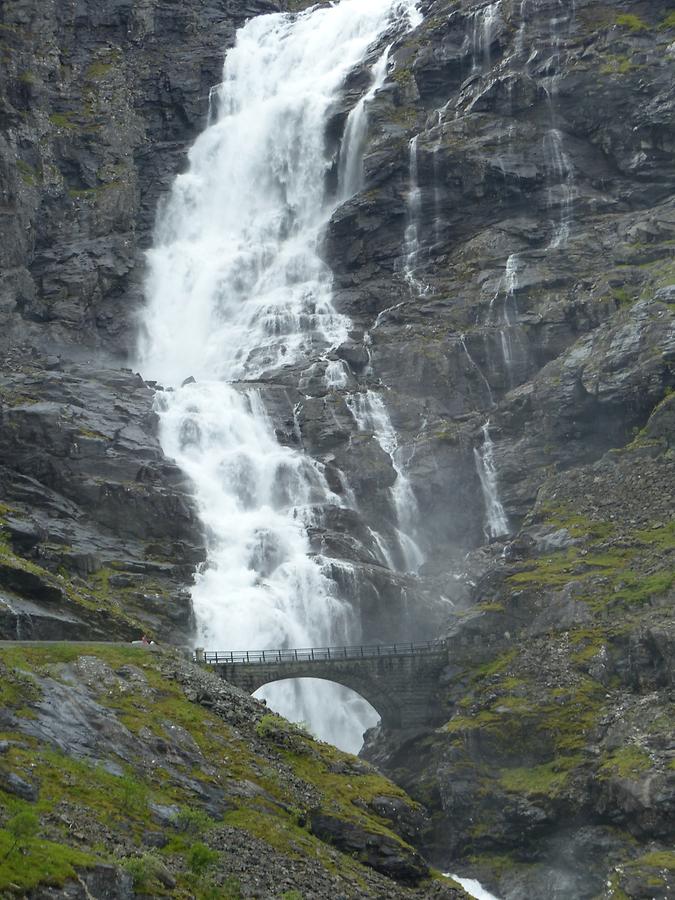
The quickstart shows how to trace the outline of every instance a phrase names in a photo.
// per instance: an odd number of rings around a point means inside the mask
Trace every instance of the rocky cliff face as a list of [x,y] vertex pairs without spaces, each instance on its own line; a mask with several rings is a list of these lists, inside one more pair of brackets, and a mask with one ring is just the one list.
[[[324,254],[335,275],[335,303],[354,323],[350,340],[325,360],[259,385],[281,441],[300,445],[322,463],[333,490],[355,501],[330,511],[313,536],[316,551],[335,560],[334,575],[359,611],[364,638],[392,640],[448,632],[450,663],[440,692],[439,715],[447,723],[431,735],[373,735],[367,751],[435,812],[426,843],[438,861],[464,860],[505,897],[666,897],[674,859],[666,849],[673,803],[667,696],[672,684],[672,565],[673,301],[675,297],[674,110],[675,20],[666,0],[423,2],[423,24],[391,47],[389,75],[369,106],[363,190],[339,207],[326,232]],[[190,629],[190,610],[182,592],[203,551],[187,488],[157,445],[149,388],[133,374],[100,363],[132,352],[143,257],[158,197],[184,161],[186,144],[206,120],[209,87],[219,79],[223,49],[244,17],[269,10],[268,4],[121,2],[45,4],[0,2],[1,208],[0,307],[3,320],[2,430],[4,635],[126,634],[153,625],[176,635]],[[390,490],[403,472],[414,494],[406,527],[426,556],[419,575],[406,574],[403,559],[388,559],[372,532],[392,537],[397,523]],[[326,186],[335,189],[345,118],[367,87],[379,46],[349,81],[326,138],[336,158]],[[383,400],[392,424],[386,441],[373,425],[378,402]],[[353,392],[372,392],[370,415],[354,416]],[[341,377],[325,378],[329,363]]]
[[449,664],[443,689],[447,723],[435,733],[408,741],[400,735],[374,737],[367,752],[437,811],[429,840],[440,859],[463,857],[489,878],[501,897],[667,896],[673,857],[664,851],[672,828],[673,786],[667,711],[673,659],[672,601],[673,267],[673,19],[665,4],[542,3],[431,4],[422,25],[396,52],[391,84],[373,101],[365,192],[340,209],[329,229],[326,252],[337,274],[339,302],[367,334],[372,371],[383,381],[394,422],[408,450],[407,470],[423,513],[420,534],[428,554],[427,575],[465,571],[469,600],[449,584],[446,595],[460,606],[449,633]]

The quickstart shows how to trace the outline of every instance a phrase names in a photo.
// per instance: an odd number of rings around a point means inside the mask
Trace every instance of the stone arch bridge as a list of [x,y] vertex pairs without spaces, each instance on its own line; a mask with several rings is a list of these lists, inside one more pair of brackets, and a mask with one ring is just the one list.
[[200,648],[195,653],[196,661],[209,667],[226,680],[251,694],[265,685],[282,680],[300,678],[316,678],[330,681],[352,689],[370,703],[378,713],[385,728],[418,729],[437,724],[441,710],[438,698],[439,678],[448,661],[446,645],[441,641],[420,643],[400,643],[389,645],[352,646],[264,651],[208,652]]

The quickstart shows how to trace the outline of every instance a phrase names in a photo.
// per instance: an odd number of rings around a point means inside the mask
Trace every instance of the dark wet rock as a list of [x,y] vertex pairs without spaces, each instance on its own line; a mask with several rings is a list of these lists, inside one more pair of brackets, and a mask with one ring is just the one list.
[[92,896],[106,900],[133,900],[137,895],[134,889],[132,875],[118,867],[111,865],[99,864],[90,868],[84,869],[77,873],[77,882],[71,881],[67,882],[65,886],[57,888],[40,887],[30,892],[31,900],[51,900],[57,898],[66,898],[66,900],[89,900]]
[[357,824],[343,820],[322,812],[313,812],[310,816],[309,823],[312,833],[384,874],[401,881],[416,883],[428,874],[428,868],[420,856],[411,847],[408,852],[398,843],[392,842],[390,838],[367,832]]
[[[10,546],[15,554],[0,565],[0,584],[15,597],[3,615],[5,637],[138,637],[145,629],[164,639],[190,634],[193,613],[186,592],[194,565],[203,557],[202,538],[187,486],[177,468],[164,459],[156,434],[156,418],[152,410],[152,392],[135,373],[70,364],[63,372],[49,372],[10,356],[2,380],[3,411],[0,444],[3,465],[0,474]],[[73,575],[69,583],[62,578],[64,572]]]

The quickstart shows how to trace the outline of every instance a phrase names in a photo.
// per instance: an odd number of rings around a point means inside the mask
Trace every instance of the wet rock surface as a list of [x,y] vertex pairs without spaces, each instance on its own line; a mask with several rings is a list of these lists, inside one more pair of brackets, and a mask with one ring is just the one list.
[[190,490],[179,470],[164,457],[157,438],[152,389],[129,370],[97,369],[91,364],[65,364],[51,372],[15,353],[6,357],[0,382],[1,408],[0,447],[4,529],[0,568],[0,633],[3,638],[31,639],[138,638],[145,630],[162,640],[178,641],[191,635],[193,621],[188,588],[196,564],[203,558],[203,536],[193,508]]
[[[326,235],[325,254],[336,274],[336,301],[367,338],[372,386],[386,398],[421,514],[419,538],[428,558],[421,572],[456,606],[450,628],[446,726],[424,736],[372,734],[365,753],[435,811],[426,846],[440,865],[474,873],[504,898],[640,896],[647,880],[656,897],[671,892],[673,859],[664,836],[673,830],[670,722],[673,581],[672,491],[673,267],[672,18],[665,4],[542,3],[428,4],[424,23],[394,50],[390,84],[371,103],[365,190],[337,211]],[[486,503],[497,496],[504,515],[498,531]],[[487,484],[487,452],[495,479]],[[455,584],[442,573],[463,574]]]

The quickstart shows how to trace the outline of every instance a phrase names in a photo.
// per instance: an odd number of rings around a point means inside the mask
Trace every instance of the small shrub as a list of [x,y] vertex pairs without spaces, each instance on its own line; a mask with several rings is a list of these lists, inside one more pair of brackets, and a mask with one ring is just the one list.
[[201,842],[193,844],[188,853],[186,859],[187,865],[190,871],[196,875],[202,875],[218,861],[219,857],[218,852],[211,849]]
[[281,732],[288,732],[290,729],[290,723],[285,720],[281,717],[275,714],[270,713],[264,715],[256,724],[255,729],[257,736],[263,739],[270,738],[275,738]]
[[259,738],[269,741],[279,746],[299,754],[304,754],[309,752],[308,740],[312,738],[305,729],[304,724],[296,725],[275,714],[269,713],[262,716],[256,725],[256,733]]
[[137,815],[141,816],[147,812],[147,786],[128,775],[119,776],[119,782],[120,798],[123,809]]
[[131,858],[122,861],[122,867],[131,875],[134,888],[141,892],[147,892],[156,887],[159,877],[165,870],[165,868],[161,860],[151,854],[144,854],[143,856]]
[[15,815],[9,819],[5,827],[6,831],[9,832],[13,842],[3,858],[3,862],[17,849],[25,845],[37,832],[39,828],[39,818],[34,812],[27,810]]
[[173,824],[180,833],[196,836],[201,834],[213,825],[213,821],[206,813],[201,810],[191,809],[186,807],[179,812],[173,820]]
[[281,895],[281,900],[303,900],[303,895],[299,891],[295,890],[291,890],[286,892]]

